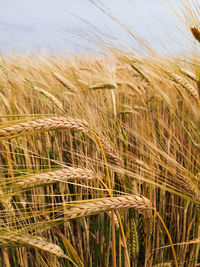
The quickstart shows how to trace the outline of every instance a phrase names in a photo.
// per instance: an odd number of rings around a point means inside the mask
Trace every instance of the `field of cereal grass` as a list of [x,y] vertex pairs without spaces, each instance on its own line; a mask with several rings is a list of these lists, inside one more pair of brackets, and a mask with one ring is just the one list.
[[[142,55],[113,48],[99,56],[89,55],[67,58],[40,54],[36,56],[18,55],[0,57],[0,172],[0,266],[138,266],[200,266],[200,218],[199,214],[200,196],[200,134],[199,130],[200,116],[200,79],[200,66],[198,52],[188,54],[182,58],[169,58],[163,57],[154,52],[150,55]],[[196,41],[200,41],[200,28],[193,12],[189,7],[185,9],[190,21],[188,27]]]

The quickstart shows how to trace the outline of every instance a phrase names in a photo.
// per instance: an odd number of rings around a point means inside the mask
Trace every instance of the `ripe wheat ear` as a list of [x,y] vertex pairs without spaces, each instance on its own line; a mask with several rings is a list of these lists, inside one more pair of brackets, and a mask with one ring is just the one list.
[[200,43],[200,30],[196,27],[191,27],[190,29],[195,39]]
[[88,216],[100,213],[101,212],[109,211],[122,208],[133,208],[139,210],[152,209],[152,205],[151,201],[146,198],[142,196],[138,196],[134,195],[135,196],[126,196],[107,198],[100,199],[96,200],[88,201],[84,203],[77,204],[76,206],[69,209],[65,214],[65,218],[70,219],[75,219],[75,218]]
[[[59,116],[61,117],[51,117],[38,119],[19,123],[7,127],[1,128],[0,129],[0,140],[9,139],[13,138],[17,136],[34,132],[48,131],[58,129],[66,129],[66,128],[78,131],[81,131],[88,134],[90,137],[90,126],[87,121],[80,119],[69,117],[65,117]],[[123,162],[121,158],[118,154],[108,142],[105,138],[99,137],[99,139],[105,152],[111,157],[112,157],[116,164],[121,166]]]
[[14,184],[23,188],[28,188],[37,186],[42,185],[46,183],[53,183],[62,181],[78,179],[79,180],[88,180],[95,179],[95,173],[91,170],[84,168],[79,168],[67,167],[67,168],[48,172],[30,176],[29,177],[25,177],[19,181],[18,181]]
[[63,257],[66,258],[66,256],[63,251],[59,246],[45,240],[41,238],[33,236],[27,235],[18,234],[20,235],[13,234],[13,232],[10,232],[10,233],[6,231],[4,234],[0,234],[0,247],[17,247],[28,246],[40,249],[46,251],[59,257]]

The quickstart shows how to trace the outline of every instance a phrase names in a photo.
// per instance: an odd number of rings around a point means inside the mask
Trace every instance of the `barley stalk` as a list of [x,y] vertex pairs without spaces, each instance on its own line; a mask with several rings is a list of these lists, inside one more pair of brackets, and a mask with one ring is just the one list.
[[131,220],[130,231],[130,255],[133,261],[137,258],[139,251],[139,249],[138,234],[136,226],[135,221],[134,219]]
[[146,198],[142,196],[124,196],[120,197],[106,198],[98,200],[94,200],[79,204],[75,207],[70,208],[65,214],[65,218],[72,219],[74,219],[78,217],[83,217],[100,213],[101,212],[109,211],[122,208],[134,208],[140,210],[151,209],[152,207],[151,201]]
[[63,106],[61,102],[54,96],[49,92],[41,88],[35,86],[33,87],[34,89],[35,90],[42,94],[51,100],[59,109],[63,110]]
[[185,191],[185,192],[189,193],[190,196],[199,200],[200,200],[200,194],[199,190],[195,184],[190,181],[190,180],[186,178],[187,179],[183,180],[177,179],[176,184],[177,182],[176,186],[178,185],[180,189]]
[[152,219],[151,215],[149,211],[144,211],[143,214],[144,218],[143,216],[144,220],[144,232],[145,232],[147,236],[151,236],[153,231]]
[[200,30],[196,27],[190,27],[190,29],[195,39],[199,42],[200,42]]
[[171,267],[172,265],[172,263],[168,262],[162,262],[164,263],[159,263],[152,266],[154,267]]
[[9,198],[7,197],[5,192],[2,191],[2,189],[0,189],[0,203],[3,205],[4,209],[9,210],[9,212],[13,213],[14,211],[13,207],[11,203],[11,199],[9,196]]
[[116,89],[116,86],[115,85],[111,83],[105,83],[107,82],[103,83],[99,83],[89,86],[88,89],[96,90],[105,89]]
[[179,75],[170,73],[171,72],[168,72],[171,77],[172,75],[172,77],[175,81],[176,82],[183,86],[192,97],[197,101],[199,101],[199,96],[198,91],[187,81],[188,80]]
[[7,99],[3,94],[3,93],[0,92],[0,98],[5,107],[9,110],[10,109],[10,105]]
[[51,130],[68,128],[79,131],[88,132],[89,125],[88,124],[85,120],[70,118],[72,117],[51,117],[47,118],[37,119],[35,120],[18,123],[8,127],[2,128],[0,130],[0,139],[4,139],[7,137],[11,138],[16,136],[17,135],[29,133],[35,131]]
[[123,166],[123,161],[122,159],[116,150],[114,150],[112,146],[107,142],[107,140],[101,137],[99,137],[99,139],[103,148],[108,155],[110,155],[110,157],[112,157],[116,164],[120,166]]
[[62,75],[61,74],[54,71],[52,72],[53,74],[60,83],[69,90],[74,93],[75,92],[77,92],[77,90],[75,86],[67,79]]
[[82,179],[90,180],[95,178],[95,176],[94,172],[88,169],[84,168],[79,168],[67,167],[67,168],[54,171],[50,171],[48,172],[30,176],[29,177],[25,177],[21,180],[16,182],[16,186],[19,186],[24,188],[28,188],[36,186],[45,184],[46,183],[52,183],[57,182],[63,180],[63,181],[67,180]]
[[193,75],[195,74],[186,69],[182,68],[181,67],[180,72],[192,80],[196,82],[197,80],[195,75]]
[[197,90],[184,78],[179,75],[175,75],[177,74],[174,75],[177,80],[188,92],[188,93],[198,101],[199,101],[199,96]]
[[131,190],[132,194],[136,195],[140,194],[138,192],[138,186],[136,180],[135,179],[131,181]]
[[0,247],[14,247],[29,246],[43,250],[55,255],[58,257],[62,257],[66,258],[66,256],[63,251],[59,246],[45,240],[41,238],[28,235],[25,236],[21,235],[17,235],[12,233],[6,232],[4,235],[0,234]]
[[45,149],[49,150],[50,148],[51,150],[51,144],[50,137],[48,132],[45,132],[44,135],[44,139]]
[[[116,227],[119,228],[119,224],[118,219],[115,213],[114,214],[114,222]],[[112,215],[111,211],[108,211],[107,213],[110,218],[112,218]]]
[[[38,119],[19,123],[3,128],[0,129],[0,140],[3,139],[7,139],[16,137],[16,136],[28,133],[40,131],[44,131],[58,129],[62,129],[69,128],[73,130],[81,131],[85,133],[88,133],[90,128],[89,129],[89,125],[85,120],[77,119],[78,118],[65,117],[59,116],[61,117],[51,117]],[[112,157],[116,163],[122,165],[122,160],[118,154],[117,153],[107,141],[106,139],[101,137],[102,138],[99,138],[104,149],[106,153]]]

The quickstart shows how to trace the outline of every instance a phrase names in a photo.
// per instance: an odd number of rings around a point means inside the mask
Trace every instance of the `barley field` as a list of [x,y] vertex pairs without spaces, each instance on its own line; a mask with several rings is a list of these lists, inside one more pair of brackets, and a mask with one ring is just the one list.
[[[199,49],[190,51],[182,57],[164,57],[152,50],[148,55],[142,55],[112,47],[97,55],[92,54],[68,57],[52,55],[48,56],[43,53],[28,55],[0,55],[0,220],[0,267],[31,267],[92,266],[104,267],[112,266],[153,267],[183,266],[187,267],[200,266],[200,80],[200,70]],[[200,26],[197,15],[198,7],[192,10],[187,0],[184,9],[188,20],[187,25],[190,36],[198,48],[200,40]]]

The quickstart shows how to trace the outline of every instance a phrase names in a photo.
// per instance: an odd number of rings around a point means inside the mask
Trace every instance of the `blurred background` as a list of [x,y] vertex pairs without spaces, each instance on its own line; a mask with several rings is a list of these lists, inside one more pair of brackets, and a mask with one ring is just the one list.
[[[19,52],[25,52],[42,50],[48,53],[65,53],[69,51],[80,53],[89,48],[95,48],[94,42],[94,38],[95,33],[102,32],[107,34],[107,36],[101,34],[101,38],[111,41],[114,45],[119,45],[119,40],[124,44],[132,47],[136,49],[142,50],[142,46],[135,41],[132,37],[102,11],[96,7],[94,3],[102,7],[120,21],[126,24],[131,31],[143,37],[145,41],[159,52],[176,53],[182,52],[183,47],[187,47],[187,36],[183,25],[165,0],[103,0],[101,1],[95,0],[93,4],[90,0],[29,0],[0,0],[0,53],[9,53],[13,50]],[[181,12],[176,0],[168,1],[177,12]]]

